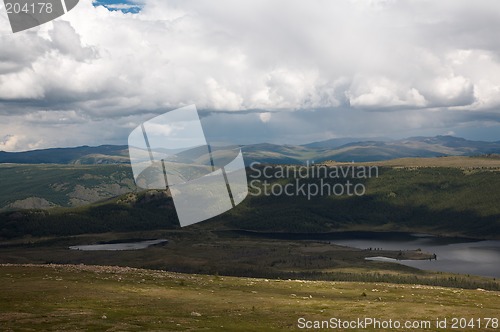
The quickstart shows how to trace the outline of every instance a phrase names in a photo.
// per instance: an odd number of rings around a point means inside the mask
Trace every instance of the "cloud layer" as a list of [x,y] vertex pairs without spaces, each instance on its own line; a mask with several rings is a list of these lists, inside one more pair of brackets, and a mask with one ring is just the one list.
[[[16,34],[11,34],[4,8],[0,9],[0,151],[73,144],[123,141],[128,130],[154,114],[193,103],[200,109],[227,111],[259,110],[256,118],[259,125],[270,126],[281,118],[268,112],[323,109],[325,117],[335,116],[337,121],[358,116],[350,125],[354,137],[364,134],[360,123],[368,119],[392,119],[393,124],[380,124],[380,132],[386,132],[392,125],[410,129],[420,125],[418,117],[435,117],[436,121],[424,121],[440,131],[468,124],[494,125],[499,122],[500,90],[500,2],[493,0],[464,1],[460,0],[427,1],[355,0],[348,1],[258,0],[145,0],[141,12],[135,14],[108,10],[102,6],[94,7],[90,1],[84,1],[62,18],[33,30]],[[330,131],[318,124],[318,128],[335,136],[335,125]],[[392,116],[366,114],[399,113]],[[56,129],[65,136],[53,135]]]

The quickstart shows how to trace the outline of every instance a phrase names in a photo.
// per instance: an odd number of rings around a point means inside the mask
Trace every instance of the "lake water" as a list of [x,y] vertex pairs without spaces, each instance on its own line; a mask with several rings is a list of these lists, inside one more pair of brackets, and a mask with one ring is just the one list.
[[135,242],[112,243],[106,244],[82,245],[68,247],[73,250],[94,251],[110,251],[133,250],[138,250],[147,248],[151,246],[163,243],[168,242],[168,240],[162,239],[155,240],[151,240]]
[[[332,243],[361,249],[374,248],[380,248],[384,250],[415,250],[419,248],[423,251],[437,254],[437,260],[424,260],[420,261],[404,260],[400,261],[388,258],[380,257],[372,258],[372,260],[378,260],[394,262],[421,269],[428,270],[485,276],[490,277],[500,278],[500,241],[486,240],[482,241],[466,239],[436,237],[423,234],[389,233],[363,233],[358,237],[354,232],[348,237],[339,238],[331,240]],[[376,250],[372,253],[376,256]]]

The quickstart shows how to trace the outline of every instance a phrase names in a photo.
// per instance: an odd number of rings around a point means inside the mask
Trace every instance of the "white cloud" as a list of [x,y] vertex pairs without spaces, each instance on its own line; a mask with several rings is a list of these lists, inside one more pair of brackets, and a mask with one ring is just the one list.
[[373,108],[380,109],[384,108],[405,107],[417,108],[426,106],[427,102],[417,89],[413,88],[405,87],[403,83],[398,83],[383,77],[381,78],[356,78],[351,86],[350,90],[345,93],[350,102],[350,105],[356,108]]
[[434,96],[441,101],[442,104],[449,106],[454,106],[471,105],[474,101],[474,89],[473,85],[470,80],[462,76],[454,76],[450,77],[441,77],[435,78],[431,87],[433,88]]
[[17,145],[18,139],[16,136],[12,135],[8,134],[10,135],[6,135],[1,139],[0,140],[0,151],[2,150],[6,150],[8,151],[16,149]]
[[43,98],[44,94],[43,86],[40,81],[31,68],[24,68],[19,71],[0,76],[0,98],[5,100],[34,99],[39,99]]
[[[156,113],[194,103],[201,109],[222,110],[292,110],[322,108],[350,108],[374,111],[420,109],[497,112],[500,105],[500,40],[497,36],[500,26],[500,2],[493,0],[467,1],[463,0],[423,1],[358,0],[343,1],[263,0],[145,0],[140,14],[111,11],[82,0],[75,9],[56,21],[28,31],[12,34],[4,10],[0,10],[0,114],[9,115],[2,120],[16,122],[22,114],[34,114],[40,111],[73,112],[89,123],[113,118],[122,120],[136,114],[144,120],[144,111]],[[18,136],[28,131],[19,121],[18,132],[6,131]],[[123,131],[119,126],[112,135],[121,135]],[[58,140],[45,137],[44,145]],[[57,124],[59,115],[51,119]]]
[[266,113],[259,113],[259,118],[263,123],[267,123],[271,120],[272,116],[272,113],[268,112],[264,112]]

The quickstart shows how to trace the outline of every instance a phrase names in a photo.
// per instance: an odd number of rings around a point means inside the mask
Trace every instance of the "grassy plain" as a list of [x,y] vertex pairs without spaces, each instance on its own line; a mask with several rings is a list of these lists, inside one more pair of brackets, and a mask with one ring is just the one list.
[[[33,266],[1,265],[0,270],[0,325],[3,331],[29,331],[34,330],[57,331],[174,331],[197,330],[263,331],[277,329],[297,329],[298,318],[303,317],[309,320],[327,320],[333,317],[346,320],[368,317],[380,320],[417,321],[431,321],[434,325],[436,318],[447,319],[449,325],[453,317],[472,319],[499,318],[500,291],[470,290],[413,285],[401,285],[385,283],[341,282],[259,279],[177,274],[177,273],[102,266],[69,265]],[[473,330],[498,330],[490,327],[478,329],[477,325]],[[438,330],[433,326],[422,330]]]

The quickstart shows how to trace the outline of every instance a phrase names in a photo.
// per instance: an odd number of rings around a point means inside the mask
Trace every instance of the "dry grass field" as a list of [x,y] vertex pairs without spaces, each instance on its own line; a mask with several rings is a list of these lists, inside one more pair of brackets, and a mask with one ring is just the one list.
[[[5,331],[188,331],[206,330],[211,331],[263,331],[281,329],[298,329],[300,317],[310,322],[328,320],[335,318],[342,320],[373,319],[404,323],[420,324],[420,328],[413,330],[444,330],[435,328],[436,319],[446,319],[449,329],[454,318],[474,319],[475,326],[460,330],[498,330],[489,318],[499,319],[500,291],[470,290],[425,286],[382,283],[340,282],[290,280],[276,280],[179,274],[167,272],[115,267],[75,265],[48,265],[44,266],[24,265],[1,265],[0,270],[0,330]],[[430,322],[431,327],[425,327],[426,322]]]
[[[463,168],[463,169],[470,168],[496,168],[500,169],[500,157],[496,156],[489,157],[483,156],[479,157],[457,156],[448,156],[446,157],[418,158],[404,158],[381,161],[358,163],[354,163],[354,165],[379,166],[382,167],[440,167]],[[327,162],[323,164],[330,166],[341,165],[353,165],[352,163]]]

